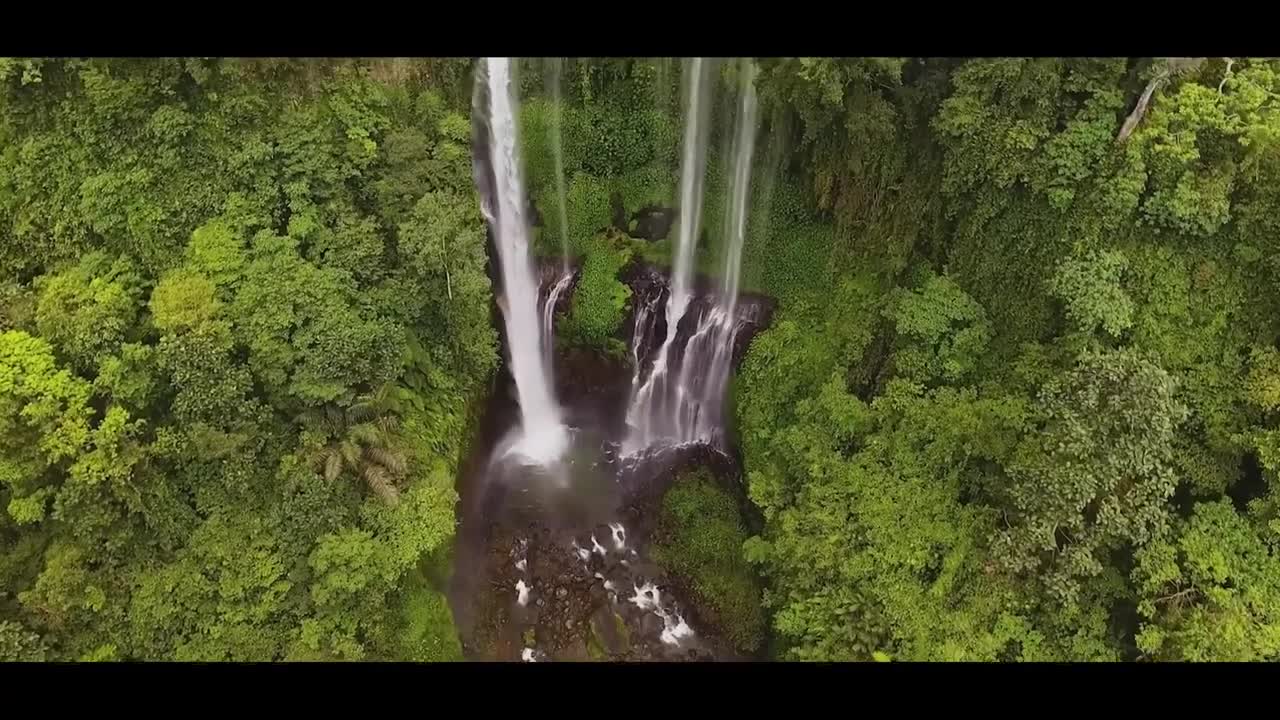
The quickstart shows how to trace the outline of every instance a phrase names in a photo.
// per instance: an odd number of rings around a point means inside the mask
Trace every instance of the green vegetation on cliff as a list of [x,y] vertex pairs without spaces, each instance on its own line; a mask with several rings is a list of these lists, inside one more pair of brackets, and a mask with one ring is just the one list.
[[701,615],[721,629],[730,640],[743,651],[753,652],[761,645],[764,620],[758,583],[740,551],[747,536],[734,497],[718,486],[704,469],[681,476],[664,496],[653,547],[653,558],[678,577],[692,590],[694,606]]

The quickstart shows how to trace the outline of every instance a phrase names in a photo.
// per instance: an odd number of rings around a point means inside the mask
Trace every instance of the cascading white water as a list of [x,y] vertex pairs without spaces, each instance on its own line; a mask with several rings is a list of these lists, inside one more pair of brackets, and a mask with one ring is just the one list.
[[701,221],[708,127],[705,121],[708,89],[704,75],[702,58],[692,58],[689,67],[688,102],[682,164],[680,194],[680,224],[676,255],[673,262],[671,294],[667,307],[668,330],[664,348],[668,348],[675,336],[678,323],[687,309],[691,293],[692,267],[694,252],[701,226]]
[[553,282],[541,309],[541,323],[540,330],[544,362],[549,369],[553,366],[555,341],[554,326],[556,308],[561,296],[570,286],[574,278],[574,273],[566,266],[562,274],[557,280]]
[[[627,423],[630,429],[621,449],[626,456],[647,448],[668,433],[663,410],[669,391],[669,366],[679,323],[688,307],[691,288],[693,255],[701,225],[702,189],[705,172],[707,125],[705,120],[708,91],[703,58],[692,58],[687,67],[685,122],[680,186],[679,229],[672,273],[671,290],[666,306],[666,337],[659,350],[647,380],[634,390],[627,414]],[[632,385],[639,380],[638,370]]]
[[740,74],[740,89],[741,103],[737,120],[737,130],[734,153],[734,165],[731,186],[729,234],[723,268],[721,292],[721,303],[725,305],[729,316],[733,315],[738,298],[741,258],[746,232],[747,207],[757,126],[757,103],[754,85],[755,67],[753,62],[746,60],[741,63]]
[[562,454],[567,442],[567,432],[561,421],[560,410],[554,398],[548,359],[544,353],[538,311],[538,280],[529,253],[529,230],[524,212],[526,199],[519,160],[516,103],[509,58],[489,58],[486,63],[489,96],[490,154],[496,204],[494,230],[503,279],[502,309],[509,347],[511,372],[515,382],[521,414],[520,436],[511,448],[512,452],[535,463],[544,464],[555,460]]
[[715,303],[700,320],[700,327],[686,347],[680,383],[689,390],[689,409],[681,408],[680,438],[711,441],[722,426],[718,413],[727,387],[737,334],[742,324],[736,313],[740,278],[741,256],[745,238],[751,170],[757,124],[757,105],[754,87],[754,63],[745,59],[740,66],[740,95],[730,188],[731,192],[720,291]]
[[[671,297],[667,304],[667,335],[647,380],[635,394],[627,418],[632,430],[623,446],[623,454],[632,454],[658,443],[715,442],[722,428],[721,408],[731,368],[734,346],[743,321],[737,314],[742,249],[745,237],[749,185],[757,124],[757,109],[753,62],[743,60],[740,70],[740,106],[737,113],[724,255],[718,296],[701,310],[695,331],[685,341],[673,379],[672,363],[677,351],[674,346],[678,325],[690,304],[688,259],[692,256],[692,241],[682,231],[672,278]],[[686,173],[682,173],[682,213],[688,201]],[[633,339],[633,351],[637,357],[637,380],[639,376],[639,341]],[[640,330],[642,308],[637,315],[636,328]],[[686,142],[691,135],[686,125]]]
[[563,116],[563,106],[560,87],[562,62],[561,58],[547,59],[548,69],[546,81],[552,98],[553,122],[548,126],[549,138],[553,154],[554,167],[557,195],[557,206],[562,248],[562,275],[569,277],[569,252],[566,195],[563,161],[563,143],[562,138]]

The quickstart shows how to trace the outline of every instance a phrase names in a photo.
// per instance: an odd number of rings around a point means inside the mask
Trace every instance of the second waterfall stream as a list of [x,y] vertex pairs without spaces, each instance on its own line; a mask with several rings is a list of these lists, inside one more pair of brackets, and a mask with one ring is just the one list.
[[[631,401],[627,411],[629,431],[622,448],[623,455],[633,455],[653,447],[699,442],[721,445],[722,422],[721,413],[738,329],[743,321],[738,316],[738,289],[757,121],[753,63],[745,59],[738,68],[740,83],[729,182],[729,199],[718,293],[695,302],[692,279],[695,250],[701,227],[702,196],[706,159],[708,90],[702,59],[689,61],[685,105],[686,111],[680,194],[680,225],[665,315],[666,331],[664,343],[658,348],[648,376],[641,382],[642,361],[633,338],[636,367]],[[682,322],[687,327],[682,344],[680,331]],[[636,338],[645,332],[637,321]]]

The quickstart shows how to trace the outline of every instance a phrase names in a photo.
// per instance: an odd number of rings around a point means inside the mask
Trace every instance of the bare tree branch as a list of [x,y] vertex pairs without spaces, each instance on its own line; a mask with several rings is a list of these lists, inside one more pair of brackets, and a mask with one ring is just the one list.
[[1117,137],[1116,142],[1121,143],[1127,139],[1144,117],[1154,93],[1173,75],[1178,75],[1196,70],[1207,58],[1163,58],[1164,66],[1148,83],[1134,109],[1126,119]]
[[1235,61],[1231,58],[1222,58],[1227,62],[1227,66],[1225,70],[1224,75],[1217,89],[1219,95],[1221,95],[1226,81],[1232,76],[1232,69]]
[[1167,67],[1159,72],[1147,85],[1133,110],[1126,119],[1120,130],[1116,142],[1121,143],[1127,139],[1144,117],[1153,94],[1169,77],[1169,71]]

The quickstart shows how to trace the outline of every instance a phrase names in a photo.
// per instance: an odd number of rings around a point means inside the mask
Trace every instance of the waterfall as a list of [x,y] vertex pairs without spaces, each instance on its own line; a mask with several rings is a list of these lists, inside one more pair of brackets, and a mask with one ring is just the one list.
[[630,431],[623,445],[624,454],[632,454],[653,444],[656,440],[669,434],[670,430],[664,426],[666,399],[672,390],[682,393],[682,388],[668,388],[673,342],[690,300],[694,250],[700,229],[702,198],[708,129],[705,120],[708,91],[703,58],[693,58],[687,66],[685,117],[680,185],[679,230],[672,274],[671,289],[666,305],[666,336],[646,382],[634,391],[627,415]]
[[546,463],[558,458],[565,447],[567,436],[553,392],[548,357],[544,352],[538,313],[538,279],[529,252],[529,229],[525,215],[526,198],[518,155],[517,108],[509,58],[489,58],[486,63],[489,104],[489,159],[493,176],[491,206],[485,209],[494,231],[501,268],[503,291],[500,305],[504,318],[509,351],[509,364],[515,383],[521,414],[521,434],[511,451],[536,463]]
[[705,173],[706,147],[708,130],[705,110],[708,92],[702,57],[690,60],[685,132],[684,136],[680,191],[680,224],[676,255],[673,262],[672,289],[667,308],[668,330],[664,348],[668,348],[675,336],[678,323],[687,308],[689,300],[694,251],[701,226],[702,192]]
[[569,230],[567,222],[567,213],[566,194],[563,159],[563,106],[561,94],[562,58],[547,59],[547,68],[546,83],[552,99],[553,119],[548,128],[553,156],[558,205],[557,206],[562,248],[562,275],[566,277],[570,276],[569,263]]
[[549,369],[553,366],[554,354],[554,323],[556,309],[561,296],[571,285],[575,275],[566,263],[561,275],[552,284],[541,310],[541,320],[540,331],[544,362]]
[[545,362],[549,368],[553,366],[553,360],[555,343],[554,326],[556,308],[561,295],[572,283],[574,274],[570,267],[569,233],[563,155],[563,104],[561,94],[562,58],[545,58],[546,86],[551,99],[552,121],[548,126],[549,141],[552,149],[557,198],[557,207],[561,245],[561,269],[559,278],[553,281],[542,311],[541,337]]
[[727,307],[727,314],[732,316],[736,306],[739,287],[741,256],[745,237],[751,169],[757,126],[757,105],[754,85],[755,65],[749,60],[743,60],[740,70],[740,89],[741,103],[737,120],[737,130],[733,154],[734,160],[733,174],[731,179],[730,220],[727,229],[729,234],[722,275],[721,300]]
[[740,103],[736,123],[726,239],[720,289],[716,302],[701,319],[700,327],[686,347],[679,385],[690,389],[691,400],[680,425],[683,437],[712,442],[723,425],[719,416],[731,369],[733,352],[741,322],[737,312],[741,257],[745,237],[751,169],[757,125],[757,106],[754,85],[754,63],[745,59],[740,66]]
[[[696,237],[700,198],[691,198],[691,192],[700,192],[701,177],[690,178],[691,158],[696,157],[689,140],[698,136],[695,111],[686,120],[684,167],[682,171],[681,212],[693,215],[693,219],[683,218],[667,307],[667,333],[647,380],[635,394],[627,415],[631,431],[623,447],[624,454],[632,454],[658,443],[719,442],[723,424],[721,416],[737,335],[744,322],[738,312],[741,255],[745,236],[751,169],[757,125],[757,112],[753,63],[746,59],[741,63],[739,99],[734,134],[721,282],[716,297],[694,303],[699,310],[695,327],[681,349],[676,341],[680,322],[690,308],[690,262]],[[633,355],[638,367],[632,384],[639,383],[643,337],[633,336]],[[641,333],[641,320],[648,320],[648,304],[637,309],[636,332]],[[690,92],[689,108],[696,108],[696,86]]]

